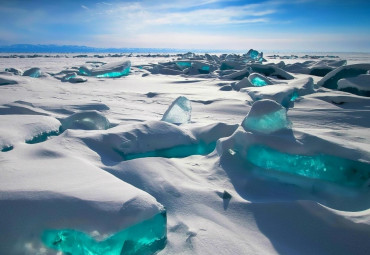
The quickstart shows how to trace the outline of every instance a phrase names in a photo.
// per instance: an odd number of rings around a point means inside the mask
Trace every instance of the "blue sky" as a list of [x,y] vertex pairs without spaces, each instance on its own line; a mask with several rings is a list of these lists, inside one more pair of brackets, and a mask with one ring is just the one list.
[[38,44],[81,45],[97,47],[127,47],[201,49],[219,49],[242,50],[253,48],[264,50],[299,51],[343,51],[370,52],[370,0],[364,0],[259,0],[244,1],[234,0],[211,0],[115,1],[67,0],[63,1],[37,0],[0,0],[0,45],[25,43]]

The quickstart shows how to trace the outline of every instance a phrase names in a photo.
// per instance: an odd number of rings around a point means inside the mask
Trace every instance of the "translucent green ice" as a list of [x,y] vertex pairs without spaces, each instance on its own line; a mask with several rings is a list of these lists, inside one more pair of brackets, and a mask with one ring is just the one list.
[[182,70],[186,69],[187,68],[192,66],[192,63],[190,62],[176,62],[176,65]]
[[191,113],[192,109],[191,105],[191,101],[186,98],[187,97],[181,96],[180,96],[172,102],[172,103],[163,115],[162,119],[160,120],[167,122],[175,124],[182,124],[190,122],[191,118]]
[[34,144],[46,141],[50,136],[56,136],[60,134],[59,129],[58,131],[54,130],[54,131],[47,132],[43,132],[37,135],[30,139],[25,141],[28,144]]
[[270,170],[283,172],[302,176],[310,178],[323,180],[336,183],[341,185],[355,187],[361,187],[370,180],[370,166],[367,164],[350,160],[332,156],[320,154],[311,156],[295,154],[289,154],[261,145],[252,145],[247,151],[246,159],[253,164],[261,168]]
[[255,86],[259,87],[263,86],[268,85],[266,81],[259,77],[256,77],[252,79],[251,83]]
[[7,145],[9,146],[4,146],[1,150],[1,152],[6,152],[11,151],[14,147],[11,145]]
[[251,49],[250,49],[247,54],[250,58],[255,59],[257,59],[257,57],[259,54],[259,52],[255,50]]
[[123,70],[124,71],[118,72],[110,72],[97,75],[95,76],[98,78],[113,78],[117,77],[126,76],[128,75],[130,71],[130,67],[128,67]]
[[299,95],[295,90],[291,96],[291,97],[290,101],[293,102],[299,97]]
[[98,241],[87,234],[73,229],[51,230],[44,231],[41,237],[43,243],[49,248],[63,252],[64,254],[83,255],[121,255],[125,254],[132,255],[151,255],[165,247],[167,236],[166,223],[167,223],[165,210],[150,219],[144,221],[118,232],[102,241]]
[[216,146],[216,142],[212,142],[208,144],[202,142],[198,144],[185,145],[181,145],[170,148],[163,149],[152,151],[142,153],[130,154],[125,154],[120,153],[124,160],[130,160],[138,158],[154,157],[175,158],[182,158],[187,157],[193,155],[206,155],[210,153],[214,150]]
[[198,70],[199,73],[202,74],[208,74],[210,71],[210,66],[205,65],[203,66],[199,69]]
[[41,70],[38,68],[33,68],[26,70],[23,74],[23,76],[30,76],[28,77],[36,78],[40,77],[41,73]]
[[274,132],[281,129],[288,128],[291,126],[291,122],[288,119],[286,115],[286,110],[283,108],[279,110],[259,116],[248,116],[243,120],[242,125],[245,130],[261,132],[262,133],[269,133]]

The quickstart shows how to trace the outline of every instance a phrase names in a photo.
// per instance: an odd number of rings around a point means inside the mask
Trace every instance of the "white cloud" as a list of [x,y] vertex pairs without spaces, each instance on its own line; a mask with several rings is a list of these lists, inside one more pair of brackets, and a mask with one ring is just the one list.
[[[109,47],[115,47],[119,48],[123,47],[140,48],[166,48],[189,49],[199,49],[210,50],[214,49],[235,50],[246,50],[250,48],[257,48],[263,50],[298,51],[305,49],[314,49],[318,51],[333,51],[334,49],[340,51],[348,51],[348,46],[355,44],[362,45],[369,41],[369,36],[357,37],[344,37],[339,34],[330,35],[322,34],[273,34],[260,36],[246,35],[223,35],[207,33],[144,33],[125,37],[117,35],[107,34],[95,36],[93,40],[97,44],[90,46]],[[369,50],[364,48],[359,50]]]

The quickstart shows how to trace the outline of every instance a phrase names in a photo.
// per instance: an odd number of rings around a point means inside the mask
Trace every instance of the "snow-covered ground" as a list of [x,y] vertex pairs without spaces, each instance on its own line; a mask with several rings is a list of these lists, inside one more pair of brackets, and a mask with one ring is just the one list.
[[[158,56],[130,56],[98,58],[89,53],[87,57],[73,58],[73,55],[29,58],[0,58],[0,207],[0,254],[62,254],[58,250],[78,254],[220,254],[370,254],[370,99],[364,93],[369,91],[370,84],[366,84],[370,68],[370,56],[350,54],[336,58],[328,56],[318,58],[298,57],[266,57],[262,68],[258,63],[248,64],[239,56],[186,56],[182,60],[190,65],[183,67],[175,61],[181,57],[174,54]],[[191,121],[175,125],[161,120],[170,105],[181,95],[191,102]],[[127,60],[131,61],[130,75],[117,78],[82,76],[80,67],[85,65],[95,71],[103,63],[127,67]],[[248,77],[253,71],[273,85],[254,86]],[[23,72],[34,67],[40,68],[41,77],[22,76],[10,67]],[[335,77],[342,65],[352,66],[349,72]],[[145,238],[149,244],[146,250],[135,250]],[[352,90],[340,91],[341,86],[333,88],[334,82]],[[220,71],[223,62],[228,67]]]

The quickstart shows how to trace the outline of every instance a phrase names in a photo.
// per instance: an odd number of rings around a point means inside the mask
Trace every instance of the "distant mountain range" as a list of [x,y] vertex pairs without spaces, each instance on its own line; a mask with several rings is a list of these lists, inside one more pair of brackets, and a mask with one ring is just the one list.
[[[99,48],[83,46],[71,45],[46,45],[36,44],[38,45],[30,44],[13,44],[15,45],[0,46],[0,53],[175,53],[180,52],[184,53],[189,51],[196,52],[207,52],[206,50],[190,50],[182,49],[160,48]],[[209,52],[226,52],[224,51],[210,50]]]

